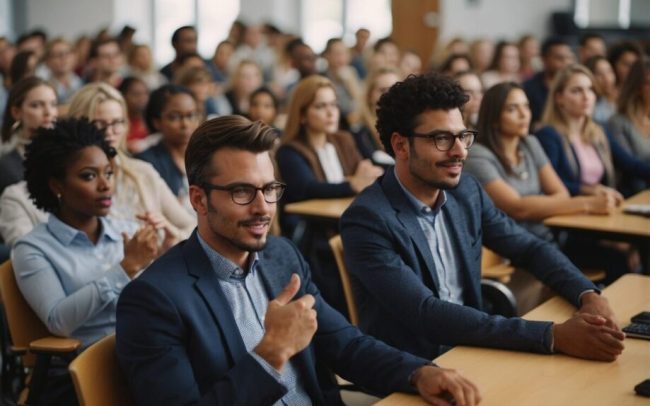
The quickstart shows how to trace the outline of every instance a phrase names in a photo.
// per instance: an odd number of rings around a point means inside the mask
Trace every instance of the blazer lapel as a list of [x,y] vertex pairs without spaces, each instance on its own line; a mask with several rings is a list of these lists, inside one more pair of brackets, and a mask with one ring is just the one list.
[[183,247],[183,253],[189,273],[197,278],[195,285],[197,290],[202,297],[206,304],[212,314],[214,320],[221,330],[222,336],[227,345],[227,349],[231,357],[231,361],[234,365],[235,360],[241,359],[247,352],[231,310],[230,306],[219,284],[219,280],[199,242],[196,229]]
[[394,168],[388,170],[382,181],[382,188],[389,201],[396,212],[396,217],[406,229],[424,261],[427,269],[421,272],[428,272],[432,279],[436,292],[439,288],[439,282],[430,248],[426,238],[423,232],[412,205],[406,196],[395,175]]
[[[290,278],[293,273],[297,273],[300,275],[305,271],[298,269],[287,269],[286,265],[281,265],[277,262],[276,257],[289,254],[272,248],[268,248],[260,252],[260,262],[256,270],[260,272],[261,278],[270,300],[273,300],[284,288],[289,282]],[[311,345],[292,358],[292,360],[303,383],[312,400],[319,399],[321,400],[315,404],[326,404],[316,372],[315,354]],[[305,286],[301,284],[300,290],[296,295],[296,299],[305,294]],[[269,236],[269,240],[276,237]],[[266,247],[272,246],[273,248],[274,244],[270,244]]]

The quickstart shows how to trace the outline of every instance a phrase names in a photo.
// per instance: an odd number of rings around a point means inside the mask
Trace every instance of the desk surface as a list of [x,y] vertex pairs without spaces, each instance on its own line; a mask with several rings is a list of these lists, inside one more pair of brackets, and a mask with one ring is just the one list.
[[330,219],[339,219],[343,213],[353,201],[354,197],[349,197],[347,198],[323,199],[315,199],[299,202],[287,204],[285,207],[285,212],[288,213]]
[[[568,215],[554,216],[545,220],[544,224],[551,227],[570,228],[611,233],[650,237],[650,218],[637,215],[624,214],[621,207],[609,215],[589,215],[585,214],[577,215]],[[629,204],[650,204],[650,190],[647,190],[625,200],[623,207]]]
[[[458,347],[435,359],[439,365],[459,370],[480,387],[483,398],[482,406],[499,405],[627,405],[650,405],[650,399],[636,396],[632,387],[643,380],[650,378],[650,340],[626,338],[624,353],[613,363],[589,361],[561,355],[545,355],[468,347]],[[630,317],[642,310],[650,310],[650,276],[627,274],[604,290],[604,295],[608,298],[622,325],[629,323]],[[523,318],[534,320],[550,320],[560,322],[568,318],[575,309],[560,297],[555,297],[527,314]],[[414,395],[394,394],[376,404],[383,406],[396,405],[405,406],[426,404]]]

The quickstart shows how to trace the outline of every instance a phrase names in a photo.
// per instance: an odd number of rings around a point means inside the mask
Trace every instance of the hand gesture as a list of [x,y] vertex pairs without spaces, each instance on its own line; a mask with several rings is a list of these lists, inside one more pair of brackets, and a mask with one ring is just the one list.
[[153,226],[148,225],[141,228],[134,233],[133,237],[129,238],[126,233],[122,233],[124,248],[124,258],[121,263],[122,267],[131,279],[142,269],[146,266],[157,256],[158,248],[156,231]]
[[[459,406],[472,406],[476,405],[482,400],[478,389],[474,384],[454,370],[441,368],[430,366],[424,366],[417,370],[413,379],[413,383],[417,389],[422,398],[433,405],[446,406],[453,404]],[[455,403],[452,403],[452,398]]]
[[607,326],[607,319],[601,316],[583,313],[577,313],[571,318],[563,323],[553,325],[554,346],[556,351],[582,358],[603,361],[614,361],[622,352],[624,348],[623,342],[625,335],[619,330]]
[[168,221],[159,213],[147,212],[135,216],[140,220],[152,226],[157,230],[162,230],[164,237],[160,249],[160,254],[165,252],[179,241],[179,238],[176,232]]
[[595,292],[590,292],[583,295],[581,301],[581,306],[577,313],[585,313],[605,317],[607,326],[613,329],[620,330],[617,319],[606,298]]
[[613,194],[609,193],[603,193],[590,196],[585,196],[587,203],[587,213],[594,214],[609,214],[612,210],[618,206],[617,200]]
[[292,300],[300,288],[300,279],[297,274],[293,274],[288,284],[280,294],[273,300],[269,302],[264,323],[265,333],[260,342],[254,351],[280,372],[290,358],[308,346],[317,328],[317,315],[313,307],[316,301],[312,295],[307,294],[293,301]]

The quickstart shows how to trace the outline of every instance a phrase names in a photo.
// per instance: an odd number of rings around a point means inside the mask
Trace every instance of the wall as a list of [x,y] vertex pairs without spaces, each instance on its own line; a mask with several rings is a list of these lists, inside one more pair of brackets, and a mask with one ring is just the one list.
[[550,16],[552,12],[572,10],[574,0],[525,0],[441,0],[440,9],[440,41],[443,43],[456,36],[471,40],[484,36],[499,39],[517,40],[522,34],[531,34],[543,39],[550,31]]
[[24,0],[26,11],[26,20],[28,29],[40,27],[44,29],[53,36],[62,35],[72,40],[81,34],[95,34],[100,28],[109,26],[114,19],[113,6],[114,2],[110,0],[57,0],[53,1],[47,0]]

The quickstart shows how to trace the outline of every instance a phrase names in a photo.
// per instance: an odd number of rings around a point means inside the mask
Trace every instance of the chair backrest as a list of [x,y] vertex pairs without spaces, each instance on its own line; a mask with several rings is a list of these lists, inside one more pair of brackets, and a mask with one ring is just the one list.
[[115,335],[113,334],[100,340],[89,347],[72,361],[69,368],[75,388],[77,396],[81,406],[112,406],[116,405],[125,406],[135,405],[126,381],[119,366],[115,350]]
[[345,265],[342,241],[340,235],[332,237],[329,241],[329,244],[333,252],[337,265],[347,306],[351,324],[358,325],[358,313],[355,299],[354,298],[353,291],[349,274]]
[[482,306],[482,310],[490,314],[497,314],[506,317],[513,317],[517,316],[517,303],[513,293],[507,286],[497,281],[488,279],[481,279]]
[[[41,338],[50,336],[51,334],[29,305],[25,300],[17,285],[11,262],[7,261],[0,266],[0,292],[2,296],[6,317],[12,344],[15,349],[21,350],[25,350],[29,349],[29,344],[33,341]],[[35,358],[32,354],[23,355],[23,364],[27,367],[33,367],[35,362]]]

